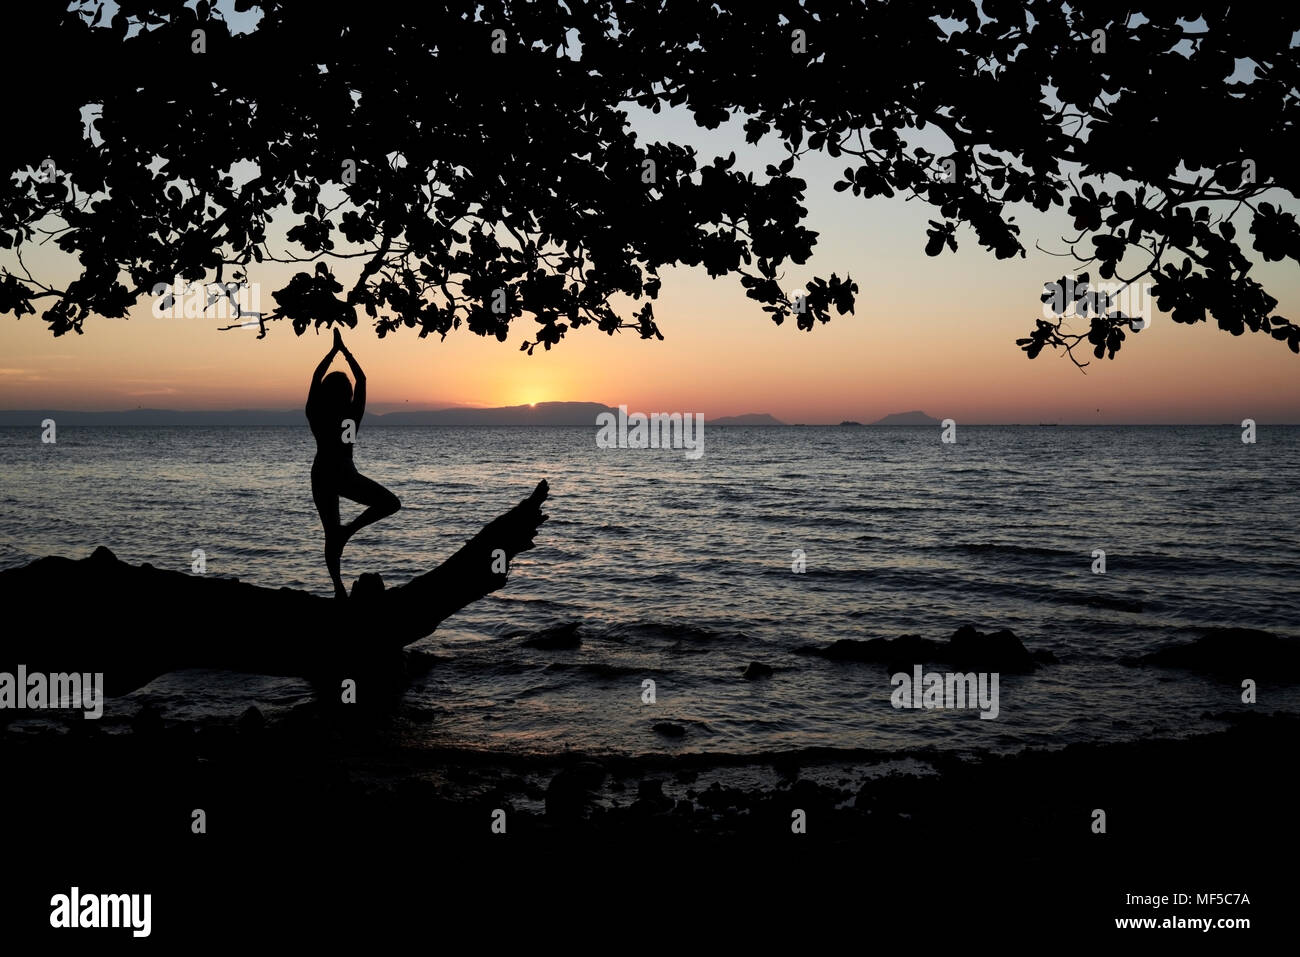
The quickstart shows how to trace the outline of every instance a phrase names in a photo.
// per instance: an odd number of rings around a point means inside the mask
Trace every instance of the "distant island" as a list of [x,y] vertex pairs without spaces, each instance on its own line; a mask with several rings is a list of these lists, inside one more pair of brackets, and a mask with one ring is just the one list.
[[887,415],[873,423],[873,425],[909,426],[940,425],[942,420],[930,416],[920,410]]
[[840,422],[840,426],[861,426],[864,424],[858,421],[848,420]]
[[734,416],[729,416],[705,420],[707,425],[714,426],[779,426],[787,424],[766,413],[750,413]]

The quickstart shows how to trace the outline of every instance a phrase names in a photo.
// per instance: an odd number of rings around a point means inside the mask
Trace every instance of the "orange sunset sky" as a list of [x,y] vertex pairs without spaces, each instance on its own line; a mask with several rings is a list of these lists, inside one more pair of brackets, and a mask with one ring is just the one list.
[[[968,423],[1060,423],[1300,422],[1300,357],[1266,335],[1231,336],[1211,324],[1184,326],[1157,312],[1149,329],[1129,338],[1116,360],[1093,360],[1085,375],[1051,352],[1031,361],[1014,345],[1041,313],[1042,284],[1069,271],[1069,261],[1034,249],[1062,250],[1071,226],[1062,214],[1017,213],[1028,258],[1000,262],[976,245],[970,230],[958,230],[959,253],[925,257],[925,223],[936,211],[901,198],[866,201],[830,189],[844,163],[810,156],[795,169],[808,183],[808,225],[822,234],[808,265],[789,267],[784,282],[792,291],[807,276],[850,273],[860,288],[857,311],[807,333],[773,325],[733,278],[711,280],[700,270],[668,270],[655,312],[667,341],[642,341],[631,332],[608,337],[590,327],[568,336],[557,348],[530,356],[518,351],[529,317],[506,344],[462,331],[421,341],[407,330],[380,342],[364,319],[345,339],[367,372],[372,411],[465,405],[494,406],[557,400],[593,401],[645,411],[699,411],[710,417],[765,411],[787,422],[830,423],[916,409]],[[312,369],[331,342],[328,333],[295,336],[289,324],[273,323],[265,341],[248,331],[218,331],[217,319],[156,319],[143,301],[128,320],[90,319],[84,336],[51,337],[40,317],[0,317],[0,408],[106,410],[146,407],[175,409],[300,408]],[[703,160],[735,150],[757,171],[779,155],[761,145],[746,152],[733,124],[705,133],[679,118],[637,117],[645,138],[688,140],[700,148]],[[1252,274],[1281,302],[1276,312],[1294,318],[1300,311],[1300,277],[1284,263],[1259,263]],[[261,308],[271,311],[270,293],[298,269],[275,265],[250,274],[263,290]],[[24,254],[32,271],[67,269],[42,249]],[[1237,218],[1238,235],[1248,235],[1248,213]]]

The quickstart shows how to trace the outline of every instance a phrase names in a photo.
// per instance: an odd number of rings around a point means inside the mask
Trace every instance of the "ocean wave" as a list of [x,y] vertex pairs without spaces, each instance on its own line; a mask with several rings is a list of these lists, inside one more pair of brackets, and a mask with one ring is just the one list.
[[1139,599],[1069,591],[1058,589],[1048,589],[1040,600],[1069,605],[1074,605],[1136,613],[1143,613],[1146,609],[1146,603]]
[[1080,591],[1023,581],[973,577],[952,569],[910,568],[905,566],[881,565],[870,568],[809,568],[805,574],[810,579],[825,579],[841,582],[870,582],[875,590],[889,590],[900,593],[923,594],[948,593],[955,596],[972,592],[1030,602],[1058,605],[1077,605],[1129,612],[1143,612],[1146,604],[1141,597],[1132,595],[1117,595]]
[[700,625],[683,622],[659,621],[640,621],[628,624],[616,626],[615,631],[627,637],[695,643],[729,642],[751,640],[748,635],[740,631],[714,629]]
[[568,673],[600,679],[609,679],[630,676],[645,676],[649,670],[646,666],[618,665],[606,662],[568,661],[556,661],[548,664],[544,670],[548,673]]
[[1030,546],[1006,543],[946,543],[929,546],[922,546],[923,550],[958,551],[979,554],[1002,554],[1077,558],[1081,552],[1040,546]]
[[753,520],[778,524],[797,525],[809,528],[822,527],[848,527],[857,528],[865,525],[861,520],[814,511],[784,512],[767,509],[763,509],[748,517]]

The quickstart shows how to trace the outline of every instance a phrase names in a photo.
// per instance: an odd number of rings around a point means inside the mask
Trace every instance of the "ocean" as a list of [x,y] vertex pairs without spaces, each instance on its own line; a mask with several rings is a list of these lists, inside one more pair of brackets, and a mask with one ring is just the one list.
[[[362,427],[356,452],[357,467],[401,497],[401,512],[357,534],[343,555],[344,580],[372,571],[395,585],[438,564],[488,521],[548,479],[552,493],[537,548],[517,558],[507,587],[467,608],[413,648],[434,657],[406,694],[402,715],[416,746],[512,756],[706,754],[740,759],[790,751],[906,753],[924,747],[969,754],[1192,734],[1224,727],[1226,714],[1249,709],[1300,712],[1300,689],[1257,676],[1260,704],[1242,704],[1240,682],[1121,664],[1119,659],[1194,638],[1202,627],[1232,625],[1294,635],[1300,618],[1300,551],[1295,518],[1300,477],[1300,427],[1260,427],[1257,444],[1244,444],[1236,427],[959,427],[956,444],[941,444],[939,428],[721,427],[707,429],[704,457],[689,459],[682,450],[598,449],[593,428]],[[308,488],[313,438],[302,428],[60,427],[57,444],[41,444],[38,428],[0,428],[0,569],[52,553],[80,558],[102,543],[123,559],[188,572],[194,548],[205,551],[208,574],[330,595],[321,530]],[[795,654],[802,646],[907,634],[942,640],[968,622],[985,632],[1009,627],[1031,651],[1050,650],[1059,660],[1025,676],[1001,675],[999,718],[981,721],[977,710],[895,710],[887,668]],[[311,697],[304,681],[189,670],[169,675],[109,706],[108,725],[151,703],[170,721],[231,721],[252,703],[272,717]],[[521,647],[524,635],[576,621],[582,647],[549,651]],[[114,627],[147,608],[105,609],[105,627]],[[770,679],[741,678],[752,660],[774,668]],[[653,726],[675,723],[686,734],[668,738]],[[1105,551],[1106,572],[1094,575],[1094,550]],[[654,703],[643,701],[644,681],[654,681]]]

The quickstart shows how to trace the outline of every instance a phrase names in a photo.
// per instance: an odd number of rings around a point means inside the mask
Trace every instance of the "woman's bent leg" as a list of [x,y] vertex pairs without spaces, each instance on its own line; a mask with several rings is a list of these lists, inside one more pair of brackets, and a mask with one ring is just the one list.
[[400,501],[396,495],[378,483],[354,471],[351,475],[343,478],[338,488],[339,495],[368,507],[356,518],[342,527],[343,538],[344,542],[360,529],[391,515],[400,509]]

